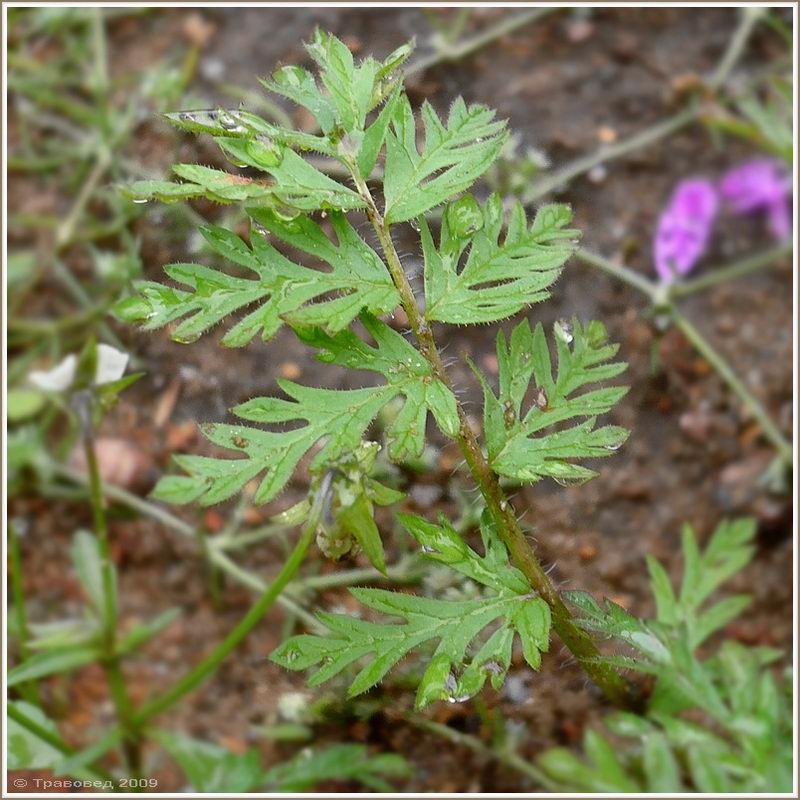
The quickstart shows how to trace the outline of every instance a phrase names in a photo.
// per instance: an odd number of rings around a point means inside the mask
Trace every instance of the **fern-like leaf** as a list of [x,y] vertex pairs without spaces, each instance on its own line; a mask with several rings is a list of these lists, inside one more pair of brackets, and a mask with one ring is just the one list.
[[[526,307],[549,297],[548,287],[558,278],[563,264],[573,251],[577,231],[565,227],[571,220],[571,209],[565,205],[549,205],[540,209],[529,228],[522,204],[514,206],[503,242],[499,241],[503,218],[502,202],[498,194],[493,194],[482,208],[470,194],[447,206],[443,217],[439,248],[435,246],[425,218],[420,218],[421,236],[425,265],[426,317],[430,320],[460,324],[493,322],[511,316]],[[467,255],[462,268],[458,269],[466,251]]]
[[[509,564],[507,551],[499,539],[487,512],[483,515],[481,527],[485,556],[478,555],[442,517],[438,526],[413,516],[400,515],[399,521],[415,537],[427,557],[450,566],[485,587],[484,596],[474,600],[444,601],[375,589],[353,588],[350,593],[368,608],[405,620],[402,624],[370,622],[346,615],[318,614],[330,631],[330,636],[299,635],[285,641],[270,658],[289,669],[302,670],[321,664],[308,683],[315,686],[327,681],[361,658],[373,656],[353,680],[348,693],[356,696],[377,684],[405,655],[429,641],[439,642],[417,690],[417,706],[421,708],[438,699],[464,700],[478,693],[488,678],[496,688],[502,685],[511,662],[514,634],[520,637],[523,653],[530,666],[537,670],[549,643],[550,611],[545,601],[531,594],[529,585],[520,572]],[[488,626],[499,623],[491,633],[480,637]]]
[[248,140],[223,137],[216,140],[240,166],[252,166],[270,174],[270,179],[255,179],[196,164],[181,164],[173,166],[173,172],[184,182],[154,181],[138,181],[127,187],[124,192],[137,202],[153,199],[169,202],[204,197],[220,204],[245,203],[303,211],[328,210],[352,210],[364,207],[364,202],[357,193],[329,177],[307,162],[290,148],[258,139]]
[[269,431],[244,425],[208,424],[202,427],[203,433],[216,445],[236,450],[246,458],[226,459],[189,455],[176,456],[175,461],[190,475],[164,477],[156,488],[156,496],[171,502],[184,503],[198,500],[206,506],[227,499],[241,489],[244,484],[265,472],[254,499],[258,503],[264,503],[275,497],[285,486],[300,459],[318,442],[325,441],[312,463],[312,468],[329,463],[358,446],[365,431],[383,406],[398,395],[405,396],[405,403],[388,431],[390,457],[397,460],[419,455],[423,450],[427,413],[431,411],[445,435],[454,436],[458,429],[456,402],[452,392],[433,376],[431,367],[402,336],[374,317],[364,313],[360,319],[378,347],[373,347],[349,330],[330,336],[318,328],[297,330],[302,339],[321,350],[317,358],[351,368],[375,371],[385,376],[388,381],[381,386],[350,390],[337,390],[307,387],[283,379],[277,382],[290,399],[267,397],[254,398],[231,410],[242,420],[260,423],[307,423],[291,430]]
[[[548,476],[566,485],[583,482],[597,475],[592,470],[569,461],[575,458],[607,456],[623,444],[629,432],[617,426],[595,427],[596,416],[609,411],[626,392],[628,387],[608,387],[575,394],[579,388],[618,376],[627,366],[621,362],[611,362],[619,347],[607,343],[606,328],[599,322],[590,322],[584,327],[576,319],[570,324],[557,322],[554,331],[558,359],[554,377],[550,353],[542,326],[538,324],[532,332],[527,319],[514,328],[508,344],[502,330],[498,335],[499,395],[495,395],[485,378],[476,371],[484,389],[484,426],[490,463],[494,472],[521,481],[536,481]],[[566,427],[562,424],[582,418],[583,422]],[[524,408],[527,399],[531,407]]]
[[409,101],[403,95],[386,136],[386,162],[384,182],[385,218],[389,224],[410,220],[470,187],[495,161],[507,137],[505,122],[494,120],[495,112],[480,104],[467,106],[461,98],[454,101],[445,126],[428,102],[423,104],[421,114],[425,131],[425,139],[421,154],[417,149],[415,121]]
[[257,275],[256,279],[237,277],[197,264],[172,264],[164,269],[170,277],[192,290],[186,291],[149,281],[136,283],[139,294],[125,299],[116,306],[115,313],[125,321],[142,322],[145,329],[152,330],[183,318],[172,334],[177,341],[190,342],[235,311],[257,303],[258,307],[231,328],[222,340],[223,345],[235,347],[246,345],[258,333],[265,340],[271,339],[284,322],[302,325],[319,325],[333,334],[345,328],[364,310],[387,314],[399,304],[399,296],[381,259],[360,237],[341,212],[331,212],[331,222],[337,241],[333,243],[319,225],[306,216],[288,220],[268,209],[249,209],[250,214],[264,230],[278,239],[328,264],[330,271],[311,269],[292,262],[275,249],[264,235],[256,231],[251,232],[250,248],[236,234],[216,226],[203,226],[200,231],[209,246],[224,258],[249,269]]

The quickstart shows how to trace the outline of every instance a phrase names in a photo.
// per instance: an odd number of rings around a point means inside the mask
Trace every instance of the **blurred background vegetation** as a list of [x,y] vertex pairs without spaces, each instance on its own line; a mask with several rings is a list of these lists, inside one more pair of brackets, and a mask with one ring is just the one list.
[[[574,314],[604,319],[630,365],[632,389],[619,421],[634,431],[624,458],[589,488],[555,492],[539,486],[520,495],[546,555],[581,587],[612,596],[635,614],[653,611],[642,556],[655,552],[675,574],[679,524],[688,519],[707,534],[723,515],[746,514],[757,520],[757,550],[749,580],[756,603],[726,634],[749,645],[789,646],[791,514],[791,242],[771,240],[762,219],[725,217],[695,274],[668,298],[657,282],[651,255],[656,220],[678,181],[699,174],[715,179],[745,160],[764,156],[792,167],[791,20],[787,10],[685,9],[366,9],[128,9],[52,7],[8,10],[7,487],[12,587],[12,662],[77,641],[84,594],[69,563],[75,532],[92,524],[75,410],[31,383],[29,375],[83,349],[92,338],[130,353],[133,370],[145,372],[98,429],[97,452],[110,510],[111,552],[120,576],[120,626],[127,634],[154,620],[125,662],[131,697],[137,703],[178,674],[231,626],[287,553],[287,530],[268,519],[304,495],[308,475],[268,509],[241,504],[176,514],[145,499],[173,451],[204,451],[194,426],[258,391],[272,393],[276,376],[328,385],[331,373],[308,359],[287,334],[267,352],[260,344],[224,353],[211,338],[190,348],[119,325],[108,312],[140,276],[158,277],[163,264],[192,257],[210,259],[196,225],[208,219],[244,233],[244,217],[235,206],[137,204],[119,190],[136,179],[163,177],[174,162],[189,161],[231,168],[209,143],[169,128],[159,112],[238,106],[300,129],[312,124],[302,111],[272,101],[256,82],[277,64],[302,62],[301,44],[318,24],[341,36],[355,53],[384,55],[414,36],[419,49],[409,68],[409,95],[444,110],[457,94],[499,108],[515,136],[484,184],[533,206],[548,196],[573,203],[586,249],[566,272],[552,304],[532,315],[549,320]],[[231,664],[171,714],[146,763],[161,792],[187,788],[235,792],[237,786],[346,789],[402,787],[408,791],[520,791],[539,784],[543,774],[526,766],[553,744],[575,748],[605,709],[575,668],[558,664],[532,679],[521,664],[502,692],[410,721],[406,686],[415,684],[414,666],[376,693],[345,703],[339,691],[307,693],[301,679],[261,660],[286,632],[312,624],[315,608],[347,607],[346,584],[379,578],[362,562],[334,572],[319,558]],[[81,748],[101,736],[111,714],[97,664],[66,661],[59,668],[23,681],[11,694],[44,709],[70,747]],[[417,463],[383,468],[420,514],[447,511],[467,534],[477,522],[451,450],[439,442]],[[386,516],[392,579],[455,595],[469,590],[416,561]],[[455,330],[448,345],[458,383],[477,393],[460,356],[467,352],[489,372],[496,371],[491,336]],[[323,747],[313,769],[296,753],[306,746]],[[407,265],[419,268],[413,231],[409,231]],[[407,758],[378,762],[367,754],[381,751]],[[228,782],[213,783],[213,766],[223,765]],[[44,754],[27,765],[44,768],[49,763]]]

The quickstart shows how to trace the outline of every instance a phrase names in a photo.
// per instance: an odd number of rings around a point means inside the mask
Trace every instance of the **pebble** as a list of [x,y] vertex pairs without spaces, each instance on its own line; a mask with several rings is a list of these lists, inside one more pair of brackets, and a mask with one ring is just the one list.
[[296,380],[301,376],[302,370],[298,364],[292,361],[286,361],[279,365],[278,371],[281,377],[291,380]]

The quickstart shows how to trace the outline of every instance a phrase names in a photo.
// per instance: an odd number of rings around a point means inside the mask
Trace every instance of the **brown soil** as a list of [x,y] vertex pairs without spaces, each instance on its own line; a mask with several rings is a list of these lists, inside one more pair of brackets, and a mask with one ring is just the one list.
[[[547,324],[564,315],[603,319],[628,362],[631,391],[612,416],[633,432],[623,452],[599,465],[601,477],[573,490],[545,482],[518,492],[514,504],[534,530],[540,553],[558,583],[612,597],[638,614],[653,611],[643,556],[653,553],[678,575],[680,525],[688,520],[704,540],[722,517],[749,513],[759,520],[759,548],[754,562],[732,588],[753,592],[755,603],[726,633],[747,641],[787,648],[791,641],[791,506],[789,497],[770,494],[757,480],[770,461],[770,449],[737,400],[675,329],[657,336],[641,295],[575,261],[565,271],[552,300],[529,314]],[[737,22],[735,9],[597,9],[583,20],[577,11],[558,13],[505,38],[462,63],[437,67],[413,78],[411,95],[444,110],[457,94],[496,107],[523,141],[548,153],[556,166],[597,147],[604,136],[625,137],[671,113],[680,103],[676,84],[712,69]],[[275,392],[274,379],[282,374],[316,385],[360,384],[361,378],[318,364],[289,333],[233,352],[220,350],[216,332],[188,348],[171,342],[165,333],[141,334],[116,326],[148,372],[104,423],[103,434],[132,443],[142,460],[139,491],[145,493],[175,450],[208,451],[190,422],[221,419],[242,398]],[[111,533],[121,576],[122,617],[126,625],[177,605],[183,616],[127,667],[136,700],[163,689],[221,639],[248,607],[249,593],[230,584],[220,611],[211,602],[201,561],[193,544],[158,525],[114,508]],[[573,183],[563,195],[573,206],[587,247],[612,257],[622,253],[633,268],[650,272],[649,249],[655,221],[676,180],[698,173],[716,177],[751,151],[731,140],[719,145],[698,125]],[[299,43],[320,23],[361,51],[382,54],[429,28],[422,9],[208,9],[191,12],[194,35],[209,36],[201,55],[198,93],[228,103],[202,76],[224,67],[223,80],[254,89],[275,64],[304,58]],[[733,284],[717,287],[685,303],[686,312],[732,363],[788,436],[791,432],[791,272],[788,264]],[[303,689],[303,675],[290,674],[263,659],[284,635],[284,612],[277,607],[211,679],[158,723],[236,749],[253,744],[270,764],[291,754],[297,746],[270,744],[258,729],[274,719],[279,694]],[[407,756],[415,772],[400,788],[412,792],[531,791],[531,784],[508,769],[450,745],[403,722],[413,694],[392,677],[368,699],[379,701],[365,720],[358,704],[344,706],[316,729],[316,741],[359,741]],[[555,744],[575,744],[607,706],[556,645],[539,675],[519,663],[512,668],[513,690],[484,693],[478,701],[432,709],[430,717],[488,739],[491,719],[500,714],[520,729],[519,751],[528,759]],[[28,496],[14,500],[11,514],[30,523],[24,542],[25,580],[34,620],[52,619],[78,609],[79,590],[65,563],[75,528],[92,525],[86,504]],[[62,731],[75,746],[90,742],[113,719],[101,673],[93,667],[44,688],[61,714]],[[173,9],[115,25],[112,52],[115,69],[170,52],[186,36],[188,11]],[[435,331],[456,362],[452,374],[477,415],[481,396],[461,354],[492,370],[493,331],[480,327]],[[153,209],[139,224],[147,275],[158,279],[163,262],[188,259],[186,241],[166,238]],[[703,268],[768,246],[760,224],[725,222]],[[416,480],[443,487],[441,510],[454,512],[453,491],[468,480],[451,472],[459,457],[451,445],[437,452],[439,467],[418,479],[406,472],[406,489]],[[134,146],[134,155],[153,169],[170,162],[175,141],[154,121]],[[242,555],[242,564],[268,578],[280,565],[283,552],[276,544],[263,544]],[[159,779],[159,791],[178,791],[184,779],[166,758],[153,750],[147,772]],[[740,69],[759,67],[776,53],[776,37],[760,32]],[[176,144],[180,160],[217,159],[211,148],[186,137]],[[217,530],[231,509],[222,506],[207,513],[185,509],[180,515]],[[278,502],[260,512],[263,519],[302,496],[306,483],[301,473]],[[406,546],[386,515],[383,520],[390,558]],[[322,608],[347,603],[344,589],[316,598]],[[177,390],[175,406],[158,428],[153,417]],[[475,25],[486,25],[509,10],[476,11]],[[310,695],[342,697],[344,681]]]

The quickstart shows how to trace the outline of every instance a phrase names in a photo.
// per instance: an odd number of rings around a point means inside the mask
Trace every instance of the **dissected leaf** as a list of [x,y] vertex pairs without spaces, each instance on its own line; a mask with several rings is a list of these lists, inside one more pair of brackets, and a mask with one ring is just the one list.
[[318,749],[304,749],[288,762],[273,767],[264,774],[264,784],[269,790],[279,792],[305,792],[313,789],[320,783],[330,781],[356,781],[378,792],[393,792],[393,787],[384,780],[388,777],[406,777],[410,772],[410,767],[402,756],[390,753],[371,753],[364,745],[342,744]]
[[574,250],[573,241],[579,232],[566,228],[572,217],[570,208],[561,204],[542,207],[529,227],[522,204],[517,204],[512,211],[507,230],[501,244],[500,237],[503,219],[502,203],[499,195],[493,194],[482,208],[470,194],[447,206],[443,217],[439,247],[435,246],[425,219],[420,217],[421,239],[425,263],[426,319],[461,324],[497,321],[515,314],[525,307],[550,297],[548,288],[560,275],[562,265]]
[[223,138],[218,140],[227,152],[237,154],[238,160],[271,174],[271,179],[255,179],[196,164],[177,164],[172,169],[183,182],[179,183],[156,180],[137,181],[122,190],[135,201],[157,200],[170,202],[204,197],[221,204],[242,203],[272,207],[282,207],[304,211],[325,210],[350,210],[364,207],[364,202],[357,193],[329,177],[314,167],[287,146],[267,145],[259,140],[235,143],[231,139]]
[[221,340],[223,345],[234,347],[243,346],[259,333],[265,341],[273,337],[284,322],[321,326],[330,333],[336,333],[349,325],[362,310],[386,314],[399,304],[398,294],[381,259],[358,235],[342,213],[331,212],[331,222],[336,238],[335,244],[314,221],[304,216],[288,221],[271,211],[250,209],[250,213],[265,232],[329,265],[330,271],[309,268],[290,261],[269,243],[267,236],[251,231],[250,247],[238,236],[218,226],[203,226],[200,230],[207,244],[224,258],[251,270],[258,278],[235,277],[219,270],[195,264],[174,264],[164,268],[168,275],[191,290],[187,291],[148,281],[136,283],[138,295],[122,300],[115,308],[116,315],[126,321],[142,323],[148,331],[184,319],[172,332],[173,339],[183,342],[192,341],[234,312],[258,304],[256,308],[234,325]]
[[364,132],[368,113],[382,101],[391,88],[392,75],[410,55],[412,48],[408,45],[398,48],[381,63],[370,56],[356,64],[348,47],[339,38],[317,28],[311,42],[306,44],[306,49],[319,68],[321,87],[312,73],[299,66],[285,66],[276,70],[269,81],[261,81],[266,88],[291,100],[307,109],[315,118],[323,133],[330,138],[339,137],[343,133]]
[[398,103],[395,115],[386,136],[386,161],[384,177],[385,218],[388,223],[396,223],[412,219],[468,188],[484,173],[498,156],[507,137],[505,122],[495,120],[495,111],[477,104],[468,106],[459,97],[452,106],[445,126],[429,103],[424,102],[421,112],[426,138],[421,153],[417,150],[415,121],[409,101],[404,95]]
[[[484,426],[490,465],[499,474],[522,481],[536,481],[548,476],[565,485],[583,482],[596,475],[591,469],[572,463],[571,459],[606,456],[621,447],[629,432],[617,426],[595,427],[597,415],[607,412],[627,392],[627,387],[608,387],[575,394],[583,386],[616,377],[625,369],[626,363],[608,361],[616,354],[618,346],[606,344],[607,335],[601,322],[590,322],[584,327],[575,319],[571,325],[557,323],[554,329],[557,352],[556,373],[553,377],[549,350],[541,323],[532,331],[527,319],[515,327],[508,344],[502,331],[498,334],[499,395],[495,395],[484,378],[478,373],[484,389]],[[562,424],[583,417],[583,421],[566,427]],[[530,407],[526,409],[523,402],[529,398]]]
[[195,739],[176,732],[158,731],[153,736],[175,760],[184,772],[193,790],[199,793],[245,793],[258,789],[264,779],[258,751],[251,749],[244,753],[235,753],[217,745]]
[[361,314],[362,324],[378,346],[374,348],[350,330],[331,336],[318,328],[298,330],[299,335],[308,343],[320,350],[318,359],[350,368],[374,371],[386,377],[386,384],[363,389],[339,390],[305,387],[287,380],[278,380],[279,386],[291,399],[268,397],[255,398],[234,408],[232,413],[244,420],[268,424],[305,421],[305,425],[290,430],[270,431],[241,425],[209,424],[201,428],[208,439],[218,446],[236,450],[247,457],[239,459],[221,459],[190,455],[177,456],[174,461],[190,475],[164,477],[156,488],[156,497],[178,503],[199,500],[204,506],[225,500],[240,490],[245,483],[266,472],[255,494],[255,501],[262,504],[275,497],[287,483],[300,459],[320,440],[325,442],[312,462],[312,470],[356,449],[367,428],[383,406],[398,395],[405,396],[404,406],[388,431],[390,457],[399,460],[422,453],[427,415],[430,410],[446,435],[453,435],[457,429],[456,398],[433,375],[431,365],[399,334],[369,314]]
[[[487,513],[480,526],[486,554],[482,557],[466,545],[443,518],[438,526],[403,514],[399,520],[421,545],[425,556],[453,567],[486,588],[485,596],[475,600],[444,601],[375,589],[350,589],[354,597],[371,609],[406,620],[403,624],[369,622],[346,615],[318,614],[331,632],[327,637],[300,635],[285,641],[270,658],[293,671],[320,665],[308,683],[319,686],[364,656],[374,656],[355,677],[349,691],[351,697],[376,685],[406,654],[431,640],[439,642],[417,692],[417,706],[422,707],[437,699],[463,700],[476,694],[490,677],[494,686],[500,686],[510,665],[513,636],[519,634],[526,660],[537,669],[541,652],[549,648],[550,611],[545,601],[532,595],[524,577],[508,563],[508,555]],[[488,626],[499,622],[499,626],[478,645],[478,639]]]

